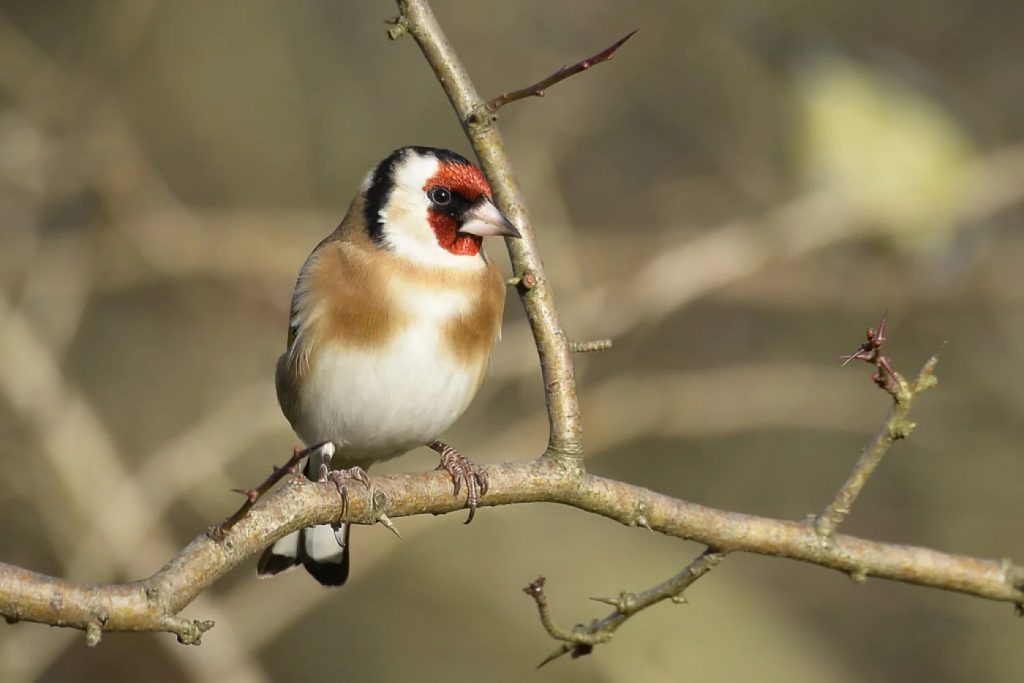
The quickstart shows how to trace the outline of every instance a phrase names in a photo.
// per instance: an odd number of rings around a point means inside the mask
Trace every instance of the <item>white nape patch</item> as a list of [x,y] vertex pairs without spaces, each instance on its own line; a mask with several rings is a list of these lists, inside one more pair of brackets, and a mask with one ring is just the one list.
[[370,169],[364,177],[360,185],[360,192],[364,197],[369,190],[372,184],[373,178],[376,171],[376,167]]
[[424,189],[428,180],[438,171],[439,161],[435,158],[411,152],[395,167],[392,190],[385,204],[380,211],[385,243],[398,255],[420,265],[465,270],[474,270],[486,267],[481,252],[473,256],[453,254],[439,245],[427,218],[430,204]]
[[412,319],[403,331],[380,348],[348,347],[341,345],[326,345],[321,347],[309,378],[302,387],[301,399],[304,405],[295,429],[306,444],[329,440],[339,444],[334,466],[368,460],[381,460],[400,455],[441,435],[467,408],[478,388],[485,369],[486,356],[482,356],[479,363],[468,364],[451,353],[443,336],[444,323],[468,312],[471,308],[472,292],[424,290],[408,284],[392,282],[394,301],[412,315]]
[[336,539],[333,527],[329,525],[317,525],[304,530],[304,549],[307,556],[317,563],[341,563],[344,555],[343,548]]

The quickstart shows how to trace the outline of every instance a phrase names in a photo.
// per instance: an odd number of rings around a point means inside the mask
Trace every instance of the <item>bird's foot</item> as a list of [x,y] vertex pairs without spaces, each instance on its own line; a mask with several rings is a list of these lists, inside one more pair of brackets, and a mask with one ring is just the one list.
[[320,477],[319,482],[330,481],[335,484],[342,499],[342,518],[347,517],[349,502],[347,483],[352,480],[360,482],[369,490],[370,484],[367,474],[363,468],[357,466],[347,469],[331,469],[326,462],[321,464],[320,469]]
[[465,523],[469,523],[473,520],[479,500],[488,490],[488,479],[486,471],[472,462],[453,447],[440,441],[435,440],[426,445],[440,454],[440,463],[436,469],[446,471],[450,474],[454,488],[453,495],[458,495],[464,483],[467,491],[467,506],[469,510],[469,515]]

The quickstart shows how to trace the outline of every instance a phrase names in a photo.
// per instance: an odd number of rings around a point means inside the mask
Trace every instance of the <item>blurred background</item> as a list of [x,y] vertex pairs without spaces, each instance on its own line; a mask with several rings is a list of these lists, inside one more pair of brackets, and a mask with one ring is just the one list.
[[[920,400],[913,439],[897,445],[867,488],[843,531],[875,539],[1023,561],[1024,379],[1024,4],[1017,0],[902,2],[875,0],[744,2],[568,0],[469,4],[437,0],[434,8],[485,97],[522,87],[639,29],[615,60],[501,112],[501,122],[570,337],[614,337],[612,351],[577,358],[590,469],[707,505],[794,520],[816,512],[830,499],[890,407],[863,364],[837,367],[888,307],[891,357],[909,375],[945,340],[938,389]],[[272,384],[295,273],[309,250],[337,224],[365,171],[398,145],[423,144],[470,152],[443,94],[411,39],[388,42],[384,21],[397,13],[392,2],[193,0],[1,0],[0,28],[0,560],[51,574],[101,582],[141,579],[241,501],[228,489],[253,485],[297,443],[276,405]],[[784,560],[736,555],[688,592],[689,606],[656,606],[587,658],[532,668],[553,649],[521,587],[544,573],[556,618],[568,626],[608,612],[586,598],[643,589],[676,572],[702,548],[558,506],[484,509],[468,528],[459,516],[398,520],[404,543],[381,528],[357,528],[350,585],[328,593],[300,572],[257,583],[251,563],[220,582],[184,612],[217,623],[198,648],[180,647],[170,635],[110,634],[92,651],[81,633],[31,624],[0,625],[0,681],[353,680],[721,681],[1024,680],[1023,624],[1007,605],[875,580],[859,586],[841,574]],[[447,438],[480,462],[532,458],[544,448],[546,427],[535,351],[518,301],[511,297],[491,379]],[[378,471],[432,469],[437,456],[422,449]],[[489,248],[508,273],[508,259],[497,241]]]

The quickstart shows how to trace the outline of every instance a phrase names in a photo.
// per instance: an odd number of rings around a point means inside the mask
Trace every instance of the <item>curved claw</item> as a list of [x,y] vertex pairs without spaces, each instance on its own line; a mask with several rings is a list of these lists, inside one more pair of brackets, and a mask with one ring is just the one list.
[[322,463],[320,470],[320,481],[331,481],[335,484],[342,499],[342,517],[344,518],[348,516],[349,500],[347,482],[353,480],[363,484],[368,490],[371,486],[365,470],[358,466],[347,469],[331,469],[326,463]]
[[488,491],[488,480],[486,472],[483,468],[477,466],[453,447],[440,441],[434,441],[427,445],[441,455],[441,461],[436,469],[447,471],[451,477],[453,485],[453,495],[457,496],[460,492],[464,483],[467,491],[467,506],[469,510],[469,515],[464,524],[468,524],[473,520],[480,498]]

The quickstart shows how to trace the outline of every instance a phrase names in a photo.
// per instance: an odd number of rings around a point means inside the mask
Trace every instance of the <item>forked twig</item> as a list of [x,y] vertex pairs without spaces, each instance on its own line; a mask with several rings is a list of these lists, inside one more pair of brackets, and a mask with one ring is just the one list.
[[563,643],[539,664],[539,668],[567,654],[576,659],[591,653],[595,645],[609,641],[619,627],[635,614],[667,599],[677,604],[687,602],[683,594],[686,589],[720,563],[727,554],[709,547],[703,553],[680,572],[667,580],[640,593],[621,592],[617,598],[591,598],[596,601],[611,605],[615,608],[607,617],[593,620],[589,626],[579,624],[571,630],[558,626],[552,618],[544,590],[545,579],[543,575],[522,590],[536,601],[542,625],[551,637]]
[[871,379],[893,397],[893,406],[885,422],[868,447],[861,455],[847,479],[832,501],[814,520],[814,527],[818,534],[825,538],[831,538],[845,519],[868,480],[894,443],[909,436],[916,425],[907,419],[911,408],[918,395],[936,384],[935,369],[938,362],[938,352],[930,357],[922,367],[913,383],[909,384],[893,367],[890,359],[880,353],[886,340],[885,333],[887,314],[886,310],[878,327],[868,329],[865,342],[852,354],[842,357],[844,366],[855,360],[862,360],[876,367],[876,372]]

